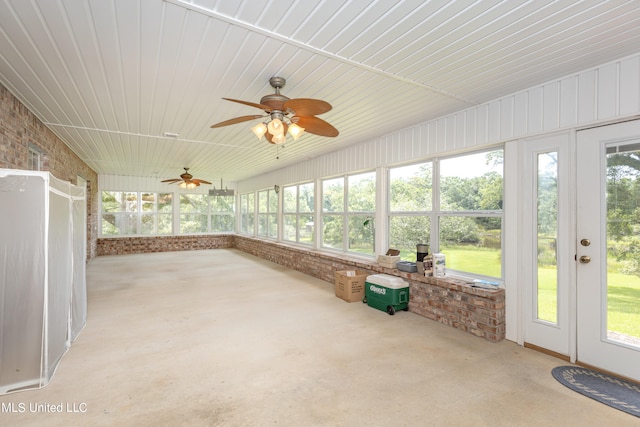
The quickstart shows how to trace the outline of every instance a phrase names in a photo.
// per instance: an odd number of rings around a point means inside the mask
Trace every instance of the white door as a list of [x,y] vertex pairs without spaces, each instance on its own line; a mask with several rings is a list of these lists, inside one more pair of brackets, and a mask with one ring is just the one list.
[[519,272],[519,281],[524,284],[524,345],[533,345],[567,357],[573,356],[571,345],[575,321],[571,316],[570,292],[574,277],[573,269],[574,241],[572,215],[571,177],[572,155],[570,133],[523,140],[523,158],[520,166],[523,192],[521,225],[523,262]]
[[640,121],[631,121],[577,132],[577,236],[576,240],[577,316],[577,361],[636,380],[640,380]]

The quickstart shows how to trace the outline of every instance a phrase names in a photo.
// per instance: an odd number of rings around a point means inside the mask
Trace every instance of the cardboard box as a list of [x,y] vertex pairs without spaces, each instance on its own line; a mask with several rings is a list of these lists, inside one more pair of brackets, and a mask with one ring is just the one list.
[[353,302],[362,301],[364,297],[365,283],[368,273],[364,271],[354,270],[350,270],[346,271],[335,271],[335,295],[340,298],[348,302]]
[[396,263],[401,260],[401,257],[399,256],[382,255],[378,255],[377,260],[378,264],[383,267],[390,268],[396,268]]

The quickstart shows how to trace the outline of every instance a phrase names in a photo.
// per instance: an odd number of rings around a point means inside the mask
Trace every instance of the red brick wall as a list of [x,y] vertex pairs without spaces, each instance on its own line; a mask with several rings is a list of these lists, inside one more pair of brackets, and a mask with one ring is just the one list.
[[235,248],[244,252],[304,273],[331,283],[335,281],[335,271],[346,270],[362,270],[370,274],[384,273],[398,276],[409,282],[410,288],[409,311],[496,343],[505,338],[505,289],[489,290],[470,287],[463,282],[449,278],[438,279],[381,267],[377,263],[359,259],[345,257],[341,254],[322,253],[301,247],[239,235],[204,235],[194,236],[139,237],[105,238],[98,239],[98,255],[107,255],[223,248]]
[[99,238],[97,244],[97,256],[145,253],[211,249],[226,248],[233,248],[234,235],[194,235],[192,236],[173,236],[133,237]]
[[36,147],[42,154],[41,170],[49,171],[57,178],[75,183],[78,174],[88,180],[87,231],[87,258],[91,259],[97,255],[98,195],[97,184],[97,174],[89,167],[15,97],[0,83],[0,168],[17,169],[27,169],[28,149],[30,144]]

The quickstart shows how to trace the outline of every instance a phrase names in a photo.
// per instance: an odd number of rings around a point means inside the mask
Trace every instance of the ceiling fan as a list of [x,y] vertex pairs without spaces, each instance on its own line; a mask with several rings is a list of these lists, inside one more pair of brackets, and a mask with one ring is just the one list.
[[212,125],[211,128],[217,128],[262,118],[268,119],[251,128],[260,140],[264,135],[271,144],[280,144],[285,142],[285,136],[287,132],[296,140],[304,132],[326,137],[334,137],[339,134],[338,130],[327,122],[314,116],[330,111],[333,107],[325,101],[316,99],[304,98],[291,99],[281,94],[280,89],[285,86],[286,80],[281,77],[272,77],[269,81],[270,85],[275,89],[275,93],[267,95],[261,98],[260,103],[256,103],[228,98],[222,99],[258,108],[264,111],[267,115],[255,115],[241,116]]
[[162,183],[167,183],[171,184],[174,183],[179,182],[178,187],[191,189],[199,186],[202,184],[211,184],[211,182],[199,179],[194,179],[192,175],[188,172],[189,168],[186,167],[184,168],[185,172],[179,176],[181,178],[163,180]]

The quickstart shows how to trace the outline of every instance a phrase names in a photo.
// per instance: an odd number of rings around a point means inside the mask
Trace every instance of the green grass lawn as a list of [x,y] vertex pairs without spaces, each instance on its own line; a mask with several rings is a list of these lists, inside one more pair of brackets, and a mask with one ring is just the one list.
[[[618,273],[608,273],[608,330],[640,338],[640,277]],[[547,320],[556,318],[555,275],[555,269],[547,268],[538,271],[539,287],[539,318]]]
[[457,246],[442,248],[442,252],[446,255],[446,267],[450,269],[472,273],[497,278],[501,277],[501,255],[500,250],[471,246]]

